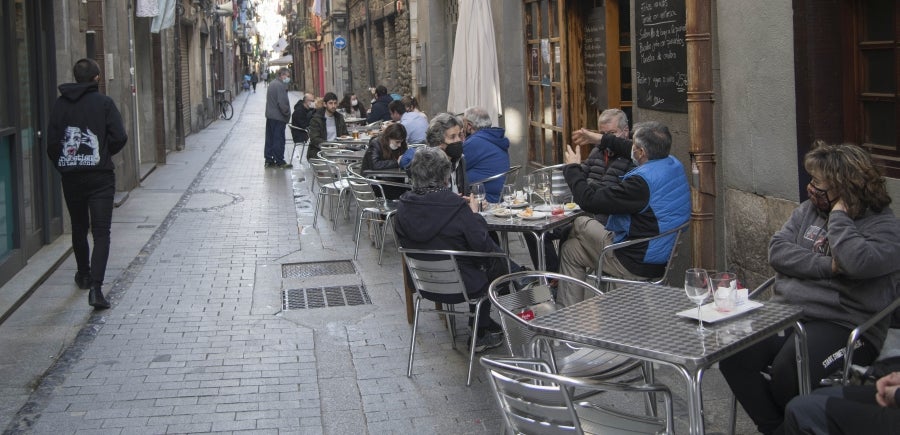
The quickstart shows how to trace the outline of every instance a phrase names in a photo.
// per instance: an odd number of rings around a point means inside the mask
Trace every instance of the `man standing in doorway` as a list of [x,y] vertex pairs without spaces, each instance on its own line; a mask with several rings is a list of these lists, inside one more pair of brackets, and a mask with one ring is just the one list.
[[[110,157],[122,150],[128,139],[120,113],[111,98],[99,93],[100,67],[94,60],[85,58],[76,62],[73,68],[75,82],[59,85],[60,96],[55,103],[50,115],[47,154],[61,175],[64,196],[71,219],[73,249],[77,265],[75,280],[80,289],[90,289],[88,299],[91,306],[98,310],[107,309],[110,305],[103,295],[101,288],[104,280],[110,245],[110,230],[115,191],[115,166]],[[91,255],[87,235],[89,228],[93,237],[93,254]]]
[[267,100],[265,113],[266,119],[266,130],[264,154],[265,160],[265,167],[292,168],[292,164],[284,161],[285,129],[291,114],[291,108],[287,93],[287,85],[290,81],[288,68],[280,68],[277,73],[277,77],[267,89]]

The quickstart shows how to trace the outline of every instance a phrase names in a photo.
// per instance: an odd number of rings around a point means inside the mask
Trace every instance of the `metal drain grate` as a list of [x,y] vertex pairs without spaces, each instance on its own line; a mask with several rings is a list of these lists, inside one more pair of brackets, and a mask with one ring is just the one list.
[[356,270],[352,262],[348,260],[343,260],[339,261],[314,262],[304,263],[290,263],[282,265],[282,278],[307,278],[317,276],[337,275],[346,274],[355,274]]
[[360,285],[351,285],[347,286],[339,286],[301,289],[288,289],[283,291],[283,310],[289,310],[309,309],[330,307],[364,305],[372,304],[371,300],[364,286]]

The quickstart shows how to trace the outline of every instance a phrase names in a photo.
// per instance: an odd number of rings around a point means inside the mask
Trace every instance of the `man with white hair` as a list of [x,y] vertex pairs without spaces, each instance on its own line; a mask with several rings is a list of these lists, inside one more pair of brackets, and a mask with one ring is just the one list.
[[[510,170],[510,161],[508,151],[510,143],[505,136],[505,129],[492,126],[492,121],[487,111],[480,107],[468,107],[464,113],[464,129],[466,133],[466,137],[463,147],[463,153],[466,158],[466,178],[471,181],[476,181]],[[486,199],[490,202],[499,202],[500,195],[505,181],[502,177],[485,183]]]

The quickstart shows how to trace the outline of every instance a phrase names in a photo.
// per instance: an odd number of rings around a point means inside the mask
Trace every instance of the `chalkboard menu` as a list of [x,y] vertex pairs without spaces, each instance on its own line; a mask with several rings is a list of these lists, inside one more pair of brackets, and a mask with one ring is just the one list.
[[584,36],[582,47],[583,52],[585,93],[588,106],[597,109],[605,109],[608,102],[606,68],[607,70],[606,45],[606,36],[605,13],[603,8],[594,8],[585,21]]
[[685,0],[638,0],[635,6],[638,13],[636,21],[637,103],[639,107],[663,111],[687,113],[687,74],[685,32],[686,28],[685,15]]

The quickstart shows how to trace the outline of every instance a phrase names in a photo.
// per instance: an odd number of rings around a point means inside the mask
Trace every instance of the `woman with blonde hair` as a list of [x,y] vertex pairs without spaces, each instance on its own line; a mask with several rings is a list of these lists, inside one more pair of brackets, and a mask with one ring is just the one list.
[[[803,307],[802,321],[807,333],[811,385],[841,369],[844,363],[843,352],[849,333],[855,326],[863,323],[893,300],[900,281],[900,222],[889,207],[890,201],[884,179],[875,166],[868,152],[853,144],[830,145],[820,141],[805,155],[804,166],[812,179],[807,186],[808,200],[801,203],[784,226],[773,236],[769,246],[769,261],[776,274],[773,301]],[[767,434],[778,430],[784,418],[785,405],[798,393],[798,385],[793,332],[769,338],[722,361],[720,369],[735,395],[762,433]],[[867,365],[877,357],[884,342],[890,318],[865,332],[854,354],[853,364]],[[769,380],[760,373],[769,366]]]

